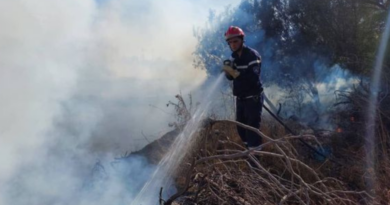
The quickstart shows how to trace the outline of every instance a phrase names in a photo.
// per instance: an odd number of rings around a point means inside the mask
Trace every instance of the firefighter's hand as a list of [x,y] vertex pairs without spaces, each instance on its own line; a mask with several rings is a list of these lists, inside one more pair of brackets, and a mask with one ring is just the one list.
[[226,73],[233,77],[233,78],[237,78],[240,74],[240,72],[239,72],[236,70],[235,70],[231,67],[227,65],[225,65],[224,64],[223,69],[225,72]]

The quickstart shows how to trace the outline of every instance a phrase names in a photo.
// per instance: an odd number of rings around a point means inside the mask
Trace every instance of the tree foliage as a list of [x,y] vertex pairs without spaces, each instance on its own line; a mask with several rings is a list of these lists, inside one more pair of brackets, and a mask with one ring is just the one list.
[[207,26],[203,29],[196,32],[199,42],[196,55],[195,66],[204,68],[212,75],[216,74],[222,59],[229,56],[228,48],[223,39],[223,33],[229,25],[236,25],[242,27],[247,34],[247,44],[261,52],[266,66],[278,71],[279,73],[266,72],[272,79],[283,73],[287,73],[293,76],[312,75],[310,71],[314,62],[321,61],[330,65],[337,64],[354,73],[368,75],[373,65],[378,45],[383,29],[389,1],[359,0],[263,0],[243,0],[237,8],[226,8],[225,12],[217,16],[212,11]]
[[[337,84],[337,80],[331,80],[331,73],[339,78],[356,78],[369,79],[375,62],[380,39],[386,23],[387,11],[390,5],[389,1],[356,0],[243,0],[237,8],[228,7],[219,16],[212,12],[206,26],[202,29],[197,30],[195,34],[199,41],[195,56],[194,66],[206,69],[208,75],[215,75],[220,73],[222,60],[229,58],[230,51],[223,38],[224,33],[230,24],[242,27],[246,34],[246,44],[259,51],[262,57],[262,65],[261,78],[265,87],[275,84],[279,87],[284,89],[284,107],[294,113],[281,113],[286,117],[298,117],[303,122],[298,113],[303,113],[307,116],[320,116],[327,107],[320,104],[320,96],[317,84]],[[385,82],[390,83],[390,55],[388,55],[384,65]],[[349,75],[333,72],[334,68],[340,68]],[[307,98],[311,98],[311,102],[307,102]],[[300,99],[299,104],[295,102]]]

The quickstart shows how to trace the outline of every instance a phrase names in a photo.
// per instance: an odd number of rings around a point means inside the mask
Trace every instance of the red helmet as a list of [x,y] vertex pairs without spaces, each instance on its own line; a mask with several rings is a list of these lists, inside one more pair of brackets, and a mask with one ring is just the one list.
[[245,35],[245,34],[242,29],[236,26],[230,26],[226,32],[225,35],[225,40],[227,41],[232,38],[235,37],[244,37]]

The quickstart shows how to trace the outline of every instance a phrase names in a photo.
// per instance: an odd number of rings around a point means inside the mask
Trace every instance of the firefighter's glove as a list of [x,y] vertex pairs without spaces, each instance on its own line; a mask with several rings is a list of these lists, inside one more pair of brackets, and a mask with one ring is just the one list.
[[237,78],[240,74],[240,72],[239,72],[231,67],[232,66],[225,65],[224,64],[223,69],[225,72],[226,73],[233,77],[233,78]]

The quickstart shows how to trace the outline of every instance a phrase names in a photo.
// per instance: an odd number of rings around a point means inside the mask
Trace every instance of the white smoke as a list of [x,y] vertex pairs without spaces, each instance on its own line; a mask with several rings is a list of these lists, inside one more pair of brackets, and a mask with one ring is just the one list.
[[[2,1],[0,8],[0,77],[0,89],[2,104],[0,111],[1,140],[0,147],[0,180],[1,184],[13,174],[17,165],[36,159],[34,154],[45,141],[45,132],[51,125],[53,116],[60,112],[59,102],[66,99],[70,95],[77,80],[77,73],[84,65],[83,59],[88,40],[92,34],[90,29],[93,14],[95,10],[93,2],[64,1],[43,1],[39,2],[21,1]],[[5,186],[0,186],[2,190]]]
[[[141,138],[141,130],[155,139],[166,126],[169,116],[148,105],[161,107],[178,92],[186,93],[200,85],[206,77],[204,71],[192,69],[192,54],[197,40],[192,35],[193,27],[201,24],[206,19],[209,8],[218,9],[230,3],[226,1],[214,1],[213,7],[207,7],[205,1],[196,2],[187,0],[163,2],[155,0],[137,1],[111,0],[70,0],[66,1],[54,0],[29,1],[25,0],[6,0],[0,2],[0,94],[2,102],[0,109],[0,204],[66,204],[73,200],[74,194],[78,192],[94,163],[99,159],[109,161],[111,155],[140,148],[147,142]],[[88,205],[88,199],[83,198],[78,200]],[[115,183],[115,188],[120,189],[124,187]]]

